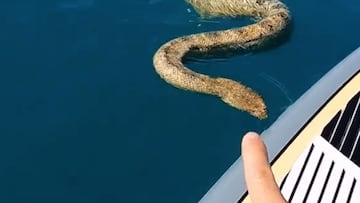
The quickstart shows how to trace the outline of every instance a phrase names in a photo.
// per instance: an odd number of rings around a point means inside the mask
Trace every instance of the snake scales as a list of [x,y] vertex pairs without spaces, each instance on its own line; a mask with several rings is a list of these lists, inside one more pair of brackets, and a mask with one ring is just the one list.
[[153,64],[156,71],[162,79],[176,87],[181,89],[218,96],[226,103],[231,106],[248,113],[260,119],[267,119],[267,108],[261,96],[256,92],[250,88],[236,81],[225,78],[214,78],[203,74],[197,73],[184,66],[182,62],[183,57],[189,52],[197,52],[204,53],[216,49],[247,49],[260,46],[264,41],[277,36],[286,26],[290,20],[290,15],[286,5],[277,0],[185,0],[192,5],[201,16],[207,16],[211,17],[226,16],[234,17],[243,16],[249,16],[255,18],[256,22],[247,26],[218,31],[207,32],[179,37],[167,42],[158,49],[153,58]]

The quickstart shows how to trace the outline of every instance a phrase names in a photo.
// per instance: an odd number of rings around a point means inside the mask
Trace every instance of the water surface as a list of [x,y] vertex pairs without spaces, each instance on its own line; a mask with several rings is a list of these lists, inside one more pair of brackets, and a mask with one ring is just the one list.
[[239,155],[241,135],[249,130],[263,131],[294,101],[339,61],[360,45],[360,23],[357,19],[360,11],[360,3],[356,0],[345,1],[323,0],[286,1],[294,17],[291,37],[276,48],[259,53],[235,56],[227,59],[193,62],[187,64],[195,70],[215,76],[222,76],[241,81],[262,94],[267,102],[270,116],[263,122],[228,106],[215,97],[191,93],[176,89],[159,78],[152,67],[152,56],[159,46],[172,38],[192,33],[227,28],[244,24],[250,21],[225,19],[201,20],[184,1],[144,0],[103,1],[93,0],[58,0],[54,1],[26,0],[15,0],[0,2],[1,23],[0,42],[0,93],[0,201],[9,203],[26,202],[74,202],[78,203],[151,202],[161,203],[174,202],[197,202]]

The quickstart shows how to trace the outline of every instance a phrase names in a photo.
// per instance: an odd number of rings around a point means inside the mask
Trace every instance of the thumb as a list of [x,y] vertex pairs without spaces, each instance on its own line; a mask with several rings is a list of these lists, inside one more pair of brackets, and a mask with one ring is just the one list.
[[268,160],[266,148],[262,140],[258,134],[253,132],[249,132],[243,137],[242,144],[242,156],[244,164],[244,170],[246,183],[249,194],[251,199],[253,203],[274,202],[286,202],[282,196],[280,191],[277,185],[270,167]]

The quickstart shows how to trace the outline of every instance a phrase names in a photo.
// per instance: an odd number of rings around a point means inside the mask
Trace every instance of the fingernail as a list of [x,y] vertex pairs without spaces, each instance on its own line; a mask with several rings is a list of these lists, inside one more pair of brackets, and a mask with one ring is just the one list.
[[257,139],[259,137],[258,133],[250,131],[251,132],[248,132],[245,136],[249,139]]

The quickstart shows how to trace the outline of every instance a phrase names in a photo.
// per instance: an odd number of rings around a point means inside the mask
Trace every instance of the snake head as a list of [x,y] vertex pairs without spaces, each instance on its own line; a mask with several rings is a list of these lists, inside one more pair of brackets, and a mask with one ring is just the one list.
[[222,91],[220,92],[220,96],[223,101],[229,105],[243,111],[247,112],[251,115],[257,118],[262,120],[267,118],[267,109],[264,101],[261,96],[250,88],[243,85],[235,81],[224,78],[217,78],[218,82],[220,82]]

